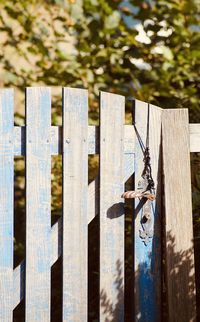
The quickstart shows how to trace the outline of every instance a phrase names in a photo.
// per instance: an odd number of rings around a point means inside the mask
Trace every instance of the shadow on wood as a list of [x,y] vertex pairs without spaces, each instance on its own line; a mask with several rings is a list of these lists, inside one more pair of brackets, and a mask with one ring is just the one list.
[[124,215],[124,203],[122,202],[118,202],[120,203],[113,204],[107,211],[107,218],[108,218],[112,219],[117,218],[123,215]]
[[104,313],[106,317],[105,322],[119,322],[123,321],[124,313],[124,309],[123,305],[124,301],[124,297],[123,278],[122,265],[120,261],[121,260],[117,260],[116,265],[116,275],[115,282],[114,282],[117,292],[117,302],[115,306],[113,306],[113,304],[108,297],[105,291],[101,289],[100,296],[100,304],[103,309]]
[[[173,313],[175,317],[175,321],[179,322],[191,322],[196,321],[196,313],[195,309],[196,301],[195,290],[194,267],[193,252],[193,248],[186,250],[177,252],[174,250],[175,246],[175,237],[170,233],[172,232],[167,232],[166,240],[167,242],[167,246],[166,251],[168,255],[168,258],[172,259],[173,265],[168,273],[168,277],[173,283],[173,295],[174,297],[173,302],[176,303]],[[167,321],[171,322],[168,313],[168,304],[166,300],[166,309],[163,315],[163,321]],[[164,293],[167,299],[167,282],[165,279],[164,287]],[[180,310],[182,311],[180,317]]]

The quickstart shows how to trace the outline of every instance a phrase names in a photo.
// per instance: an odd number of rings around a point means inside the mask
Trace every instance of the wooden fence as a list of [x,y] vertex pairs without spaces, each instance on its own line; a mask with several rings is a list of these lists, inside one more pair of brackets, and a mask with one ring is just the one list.
[[[148,322],[161,321],[162,309],[161,296],[164,277],[166,289],[168,320],[179,322],[196,321],[192,213],[189,152],[200,152],[200,124],[188,124],[188,109],[177,109],[163,110],[155,106],[136,100],[134,104],[134,125],[125,125],[125,98],[115,94],[100,92],[100,126],[88,126],[88,94],[86,90],[80,89],[64,88],[62,109],[63,127],[51,126],[51,93],[49,88],[26,88],[26,126],[14,126],[14,94],[12,89],[0,89],[0,322],[11,322],[14,308],[25,298],[25,322],[45,322],[50,321],[51,266],[62,256],[62,322],[87,322],[88,275],[87,271],[88,253],[88,225],[99,213],[100,241],[100,305],[99,321],[124,321],[124,201],[121,197],[125,182],[134,174],[136,185],[140,179],[143,167],[143,156],[139,142],[135,132],[135,126],[141,138],[145,142],[148,130],[151,156],[152,172],[156,185],[156,200],[152,205],[152,227],[153,233],[146,246],[140,237],[142,208],[136,199],[134,214],[133,250],[134,266],[134,286],[133,321]],[[26,259],[13,270],[14,206],[13,202],[14,190],[14,157],[22,155],[26,160]],[[62,154],[63,190],[63,217],[51,227],[51,156]],[[98,178],[88,186],[88,156],[92,154],[100,154],[100,168]],[[106,310],[101,301],[109,299],[110,310]],[[163,262],[166,270],[162,272]]]

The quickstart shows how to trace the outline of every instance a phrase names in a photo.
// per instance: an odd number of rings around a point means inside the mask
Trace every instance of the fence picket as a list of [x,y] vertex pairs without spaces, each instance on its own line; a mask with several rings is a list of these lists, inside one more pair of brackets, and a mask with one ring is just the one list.
[[[136,99],[134,108],[135,110],[135,120],[136,128],[145,146],[149,122],[149,143],[152,171],[152,175],[155,182],[156,194],[156,200],[153,204],[152,209],[152,223],[153,237],[146,246],[140,237],[139,231],[142,230],[141,222],[142,210],[142,201],[137,199],[135,201],[135,226],[134,224],[135,238],[134,254],[135,262],[135,293],[135,321],[140,321],[147,322],[152,321],[156,322],[161,320],[161,253],[160,244],[161,246],[161,183],[158,178],[161,178],[161,116],[162,110],[159,108],[137,100]],[[135,188],[136,190],[144,168],[144,164],[143,160],[144,156],[138,139],[136,137],[135,146]]]
[[9,89],[2,89],[0,92],[0,321],[8,322],[12,322],[13,296],[13,209],[14,205],[13,200],[14,157],[13,133],[14,129],[13,109],[13,90]]
[[87,91],[82,89],[64,88],[63,93],[63,321],[68,322],[78,322],[87,321],[87,224],[88,226],[87,211],[88,181],[88,99],[88,95]]
[[191,198],[190,154],[189,141],[188,110],[184,109],[172,109],[163,111],[162,123],[163,143],[163,160],[164,182],[165,207],[166,257],[166,272],[168,315],[168,321],[185,322],[191,322],[196,321],[195,290],[194,258],[193,239],[192,205]]
[[26,277],[26,322],[39,322],[37,321],[50,322],[50,291],[51,257],[51,152],[50,148],[51,132],[51,94],[49,88],[39,88],[27,88],[26,93],[26,199]]
[[124,321],[124,212],[123,201],[121,195],[123,191],[124,167],[123,163],[124,147],[124,125],[125,104],[124,97],[109,93],[101,92],[100,103],[100,321]]

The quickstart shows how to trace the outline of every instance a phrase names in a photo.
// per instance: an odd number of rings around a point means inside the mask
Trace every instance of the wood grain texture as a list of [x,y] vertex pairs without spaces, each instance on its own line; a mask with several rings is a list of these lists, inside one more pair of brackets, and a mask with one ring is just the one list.
[[[161,176],[161,116],[162,110],[155,106],[136,100],[134,108],[135,110],[135,121],[137,130],[145,146],[146,146],[146,142],[148,122],[148,114],[149,116],[149,143],[152,172],[152,176],[155,182],[156,194],[156,200],[153,202],[151,211],[152,217],[152,224],[153,236],[147,246],[143,242],[139,235],[139,230],[143,228],[141,226],[142,208],[142,204],[137,198],[135,201],[135,209],[134,214],[135,220],[134,224],[135,236],[134,245],[135,279],[135,312],[134,321],[146,322],[153,321],[161,322],[161,305],[160,301],[161,295],[161,248],[160,250],[161,241],[161,184],[160,180]],[[136,139],[135,144],[135,190],[141,178],[141,176],[144,168],[143,153],[138,139]]]
[[189,124],[189,128],[190,142],[190,152],[200,152],[200,124]]
[[166,269],[168,300],[168,318],[170,322],[190,322],[196,320],[195,295],[194,255],[193,246],[193,232],[192,213],[191,190],[190,161],[189,135],[188,118],[188,110],[184,109],[168,110],[164,110],[162,119],[163,147],[164,191],[165,189],[165,212],[166,248]]
[[50,289],[51,267],[51,151],[50,147],[51,131],[51,94],[49,88],[42,88],[36,87],[34,88],[27,88],[26,93],[26,297],[25,301],[26,309],[26,322],[39,322],[37,321],[50,322]]
[[123,159],[124,151],[124,125],[125,102],[124,97],[109,93],[101,92],[100,103],[100,317],[99,321],[124,321],[124,205],[123,201],[120,197],[124,189],[123,183],[124,169]]
[[88,95],[87,91],[82,89],[64,88],[63,91],[63,321],[68,322],[78,322],[87,321],[87,230],[87,223],[88,225],[87,212],[88,182],[88,141],[87,137],[88,127]]
[[13,142],[14,120],[14,108],[13,104],[14,100],[13,90],[7,89],[2,89],[0,92],[0,321],[8,322],[12,322],[13,296],[13,220],[13,209],[14,205],[13,200],[13,189],[14,181],[13,183],[14,171],[14,146]]

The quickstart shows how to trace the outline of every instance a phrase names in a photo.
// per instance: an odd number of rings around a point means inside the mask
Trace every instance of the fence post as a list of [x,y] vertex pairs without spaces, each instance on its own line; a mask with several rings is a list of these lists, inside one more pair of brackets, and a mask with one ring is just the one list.
[[164,110],[162,118],[163,156],[164,181],[165,203],[165,213],[166,253],[166,271],[167,293],[168,315],[169,321],[184,322],[192,322],[196,320],[195,293],[194,259],[193,240],[192,206],[191,195],[190,157],[188,109],[171,109],[169,110]]
[[[134,266],[135,270],[134,289],[134,298],[135,302],[134,313],[134,321],[149,322],[151,321],[156,322],[161,322],[161,118],[162,110],[155,106],[136,100],[134,106],[134,121],[138,132],[144,144],[146,144],[147,133],[149,123],[149,143],[152,171],[152,175],[155,182],[156,194],[156,199],[153,203],[151,217],[152,215],[152,226],[153,236],[146,246],[140,237],[141,222],[142,211],[142,200],[135,199],[134,224],[134,234],[135,238],[134,243]],[[141,180],[141,175],[144,168],[144,164],[143,160],[144,156],[138,139],[136,136],[135,145],[135,189],[137,189],[138,182]]]

